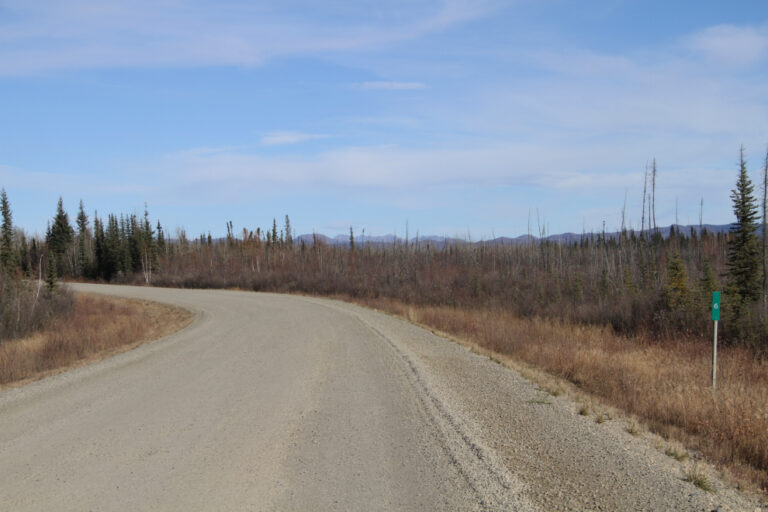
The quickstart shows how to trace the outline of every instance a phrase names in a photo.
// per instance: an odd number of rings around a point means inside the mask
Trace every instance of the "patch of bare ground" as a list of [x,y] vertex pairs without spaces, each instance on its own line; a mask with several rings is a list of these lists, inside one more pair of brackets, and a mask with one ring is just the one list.
[[24,338],[0,343],[0,388],[19,385],[112,356],[173,333],[189,325],[194,318],[194,314],[178,307],[147,301],[78,293],[72,314],[54,320],[42,331]]
[[654,341],[638,336],[630,338],[617,335],[610,328],[572,325],[557,320],[525,319],[504,311],[465,310],[444,306],[415,306],[391,299],[357,299],[356,302],[399,316],[462,343],[500,363],[515,369],[553,395],[565,391],[582,405],[579,414],[595,416],[596,421],[613,415],[617,408],[628,420],[628,431],[635,436],[646,430],[663,437],[655,442],[660,450],[682,460],[689,457],[704,458],[720,469],[726,481],[743,490],[759,493],[765,499],[768,492],[768,361],[743,347],[722,347],[718,354],[718,390],[714,394],[711,388],[711,346],[699,340]]

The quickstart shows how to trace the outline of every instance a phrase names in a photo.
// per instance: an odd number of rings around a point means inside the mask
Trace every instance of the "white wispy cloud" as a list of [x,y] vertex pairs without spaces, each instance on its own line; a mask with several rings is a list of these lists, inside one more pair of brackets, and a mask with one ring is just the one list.
[[296,132],[289,132],[275,132],[265,135],[260,139],[260,143],[265,146],[269,146],[295,144],[312,140],[326,139],[330,135],[322,134],[316,134]]
[[360,89],[371,90],[417,90],[424,89],[428,86],[421,82],[393,81],[367,81],[359,84]]
[[768,53],[768,26],[764,25],[760,27],[725,25],[718,25],[704,29],[685,38],[685,43],[691,50],[705,55],[720,62],[747,65],[752,64],[766,57]]
[[[481,186],[510,185],[533,186],[549,189],[582,189],[630,184],[636,179],[609,171],[610,164],[619,161],[625,153],[617,149],[606,148],[601,154],[595,155],[593,148],[554,153],[546,146],[527,144],[506,144],[501,145],[447,149],[412,149],[395,146],[354,146],[328,150],[308,156],[270,155],[236,152],[210,154],[191,150],[167,155],[158,162],[141,164],[144,169],[156,168],[158,172],[167,176],[169,183],[205,184],[202,189],[234,183],[244,191],[251,185],[295,186],[311,188],[317,186],[400,191],[424,186],[439,187],[471,184]],[[592,166],[596,156],[604,159],[600,169]]]
[[[490,1],[450,0],[419,0],[403,3],[393,10],[399,15],[384,16],[371,14],[381,12],[376,1],[361,2],[352,9],[343,3],[325,6],[319,12],[312,2],[293,1],[263,4],[242,0],[227,3],[135,0],[79,0],[72,2],[47,2],[39,0],[6,0],[2,5],[4,15],[0,22],[0,74],[10,75],[60,70],[118,67],[257,65],[272,57],[363,50],[408,40],[439,31],[485,14],[494,6]],[[334,14],[350,15],[351,20],[334,21]]]

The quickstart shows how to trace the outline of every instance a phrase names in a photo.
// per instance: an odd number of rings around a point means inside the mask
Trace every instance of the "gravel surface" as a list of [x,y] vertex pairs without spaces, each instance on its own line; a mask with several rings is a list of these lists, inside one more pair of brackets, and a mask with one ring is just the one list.
[[364,308],[322,299],[241,292],[74,285],[79,290],[162,301],[196,311],[199,319],[183,331],[109,359],[15,389],[0,391],[0,510],[520,510],[756,510],[756,505],[715,481],[716,493],[706,493],[683,479],[683,465],[655,450],[648,440],[631,436],[617,420],[599,424],[591,417],[579,416],[577,406],[563,397],[550,397],[514,372],[416,326]]

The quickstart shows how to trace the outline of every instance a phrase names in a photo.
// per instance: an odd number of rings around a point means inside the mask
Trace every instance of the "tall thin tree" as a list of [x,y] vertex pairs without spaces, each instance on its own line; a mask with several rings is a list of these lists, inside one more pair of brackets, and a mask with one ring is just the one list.
[[762,189],[762,236],[762,286],[763,304],[764,312],[768,312],[768,249],[767,236],[766,232],[768,227],[768,150],[767,148],[764,163]]
[[641,229],[641,235],[642,237],[645,230],[646,201],[647,195],[648,173],[648,166],[646,161],[644,173],[643,198],[642,208]]
[[6,191],[3,187],[0,191],[0,209],[2,216],[2,224],[0,227],[0,263],[5,271],[10,271],[15,263],[13,244],[13,232],[12,213]]
[[78,258],[78,271],[81,276],[89,273],[90,268],[87,247],[87,239],[89,238],[88,227],[88,218],[85,212],[82,199],[80,199],[78,215],[76,221],[77,226]]
[[656,218],[655,198],[656,192],[656,185],[657,169],[656,160],[654,157],[652,165],[652,200],[651,207],[652,215],[653,227],[654,233],[657,229]]
[[761,286],[759,279],[760,261],[760,253],[755,233],[757,229],[758,207],[754,194],[754,187],[748,175],[742,146],[740,150],[740,168],[736,186],[732,191],[731,196],[736,221],[731,227],[731,237],[728,243],[728,257],[727,268],[728,285],[726,290],[730,296],[734,314],[736,318],[741,317],[747,306],[760,298]]

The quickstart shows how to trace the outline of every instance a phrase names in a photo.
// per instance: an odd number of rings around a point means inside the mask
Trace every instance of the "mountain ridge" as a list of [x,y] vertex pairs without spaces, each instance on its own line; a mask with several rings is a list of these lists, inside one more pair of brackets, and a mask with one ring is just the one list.
[[[589,239],[593,240],[603,236],[608,239],[615,239],[620,237],[621,231],[610,232],[587,232],[581,234],[570,232],[556,234],[539,237],[529,234],[520,235],[516,237],[501,236],[490,239],[471,240],[454,237],[432,235],[412,237],[407,240],[410,245],[433,245],[441,247],[448,244],[493,245],[521,245],[543,241],[568,244],[577,243],[584,239]],[[668,238],[673,229],[688,236],[693,232],[698,235],[702,230],[711,233],[727,233],[733,224],[721,224],[685,225],[673,224],[665,227],[658,227],[656,231],[664,238]],[[313,244],[315,239],[324,244],[334,246],[349,245],[349,235],[337,235],[333,237],[318,233],[298,235],[295,239],[296,243]],[[405,238],[390,234],[375,236],[359,234],[354,236],[355,245],[382,245],[405,244]],[[629,235],[639,236],[640,231],[628,230]],[[643,233],[651,233],[655,231],[645,229]],[[762,232],[763,227],[759,226],[758,233]]]

